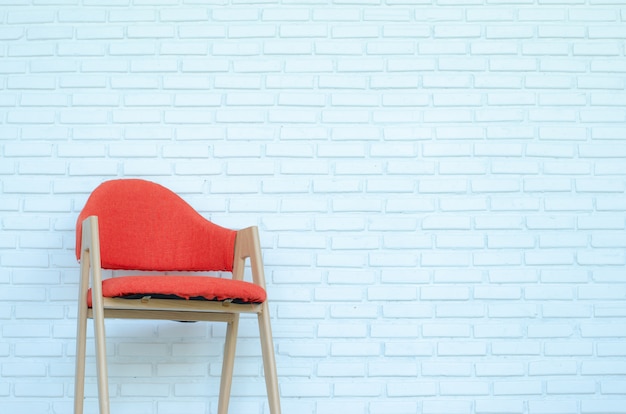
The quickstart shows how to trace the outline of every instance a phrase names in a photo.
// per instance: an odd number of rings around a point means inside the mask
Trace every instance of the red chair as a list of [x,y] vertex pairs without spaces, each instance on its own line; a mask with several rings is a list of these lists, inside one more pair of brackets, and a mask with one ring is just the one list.
[[[251,227],[237,231],[221,227],[205,219],[176,194],[156,183],[137,179],[120,179],[106,182],[97,187],[90,196],[77,221],[76,254],[80,262],[80,270],[74,414],[83,414],[87,318],[94,320],[99,406],[100,414],[110,414],[105,343],[105,318],[151,319],[182,321],[219,321],[227,323],[226,338],[218,405],[218,414],[227,414],[232,381],[239,317],[241,313],[257,313],[269,407],[272,414],[280,414],[280,404],[274,353],[261,252],[257,227]],[[148,271],[185,271],[189,272],[206,271],[232,272],[232,279],[199,275],[140,275],[120,276],[102,280],[101,269]],[[243,281],[246,258],[250,260],[252,282]]]

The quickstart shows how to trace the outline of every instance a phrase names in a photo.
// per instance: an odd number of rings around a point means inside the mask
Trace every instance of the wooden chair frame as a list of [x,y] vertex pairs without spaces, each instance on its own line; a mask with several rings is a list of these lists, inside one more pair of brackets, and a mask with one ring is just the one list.
[[[218,414],[227,414],[230,397],[239,321],[241,313],[257,313],[259,328],[264,371],[270,414],[280,414],[280,404],[273,342],[270,323],[269,308],[267,301],[260,304],[238,304],[225,301],[194,301],[170,299],[153,299],[149,297],[138,299],[106,298],[102,296],[102,280],[98,220],[97,216],[89,216],[82,223],[82,236],[80,256],[80,276],[78,305],[74,410],[74,414],[83,414],[85,370],[87,326],[87,318],[93,318],[95,340],[99,409],[100,414],[110,414],[104,318],[200,321],[218,321],[227,323],[226,335],[218,404]],[[250,260],[253,282],[265,289],[265,280],[258,231],[257,227],[249,227],[237,232],[235,244],[235,255],[232,276],[234,280],[243,280],[246,259]],[[92,308],[88,308],[87,295],[91,286],[93,299]]]

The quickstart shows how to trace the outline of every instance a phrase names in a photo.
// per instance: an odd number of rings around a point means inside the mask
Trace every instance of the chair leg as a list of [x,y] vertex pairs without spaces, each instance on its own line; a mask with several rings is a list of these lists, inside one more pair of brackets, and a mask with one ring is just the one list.
[[221,378],[220,383],[220,389],[218,403],[218,414],[227,414],[229,404],[232,382],[236,349],[236,345],[238,332],[238,328],[240,315],[235,313],[231,322],[228,322],[227,327],[225,343]]
[[75,376],[74,409],[74,414],[83,414],[84,406],[85,361],[86,357],[87,325],[88,316],[87,295],[89,284],[89,278],[90,256],[87,251],[81,251],[81,261],[79,285],[77,321]]
[[258,318],[263,361],[264,374],[265,378],[270,412],[272,414],[281,414],[279,391],[273,341],[270,322],[269,307],[265,302],[262,311],[258,314]]
[[86,347],[87,325],[86,304],[80,303],[77,321],[76,354],[74,405],[74,414],[83,414],[84,398],[85,367]]
[[96,359],[98,387],[99,407],[99,414],[110,414],[109,401],[108,372],[106,358],[105,332],[103,311],[98,312],[96,308],[97,304],[94,304],[94,315],[93,319],[94,323],[94,328],[96,347]]

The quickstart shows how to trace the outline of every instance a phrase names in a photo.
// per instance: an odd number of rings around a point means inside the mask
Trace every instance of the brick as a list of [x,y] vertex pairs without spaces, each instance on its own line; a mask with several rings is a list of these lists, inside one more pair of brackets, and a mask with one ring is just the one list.
[[587,356],[592,355],[593,351],[593,344],[589,342],[581,342],[569,341],[565,343],[553,342],[545,345],[544,350],[546,356]]
[[[615,357],[624,355],[624,350],[620,347],[618,342],[609,342],[605,343],[597,343],[597,352],[599,356],[615,356]],[[614,384],[617,388],[618,384]]]
[[553,318],[587,318],[591,316],[592,312],[591,308],[587,305],[565,305],[547,304],[542,305],[542,313],[544,317]]
[[424,75],[423,82],[423,86],[426,88],[444,88],[465,89],[469,87],[471,83],[471,78],[466,75]]
[[[525,297],[529,299],[542,299],[546,300],[555,299],[571,299],[572,295],[572,292],[555,286],[551,287],[538,288],[529,286],[530,287],[525,288]],[[569,256],[564,256],[562,261],[569,261]]]
[[431,376],[460,377],[466,377],[470,376],[471,370],[471,364],[462,362],[425,362],[421,364],[422,376],[430,377]]
[[517,237],[513,238],[509,236],[501,235],[497,235],[488,235],[487,240],[487,246],[490,248],[533,248],[536,244],[536,239],[534,236],[526,235],[520,235]]
[[381,395],[382,386],[381,384],[373,383],[357,384],[343,383],[339,383],[334,385],[334,394],[339,397],[343,396],[374,397]]
[[446,266],[453,265],[457,267],[463,266],[467,266],[471,263],[471,258],[470,254],[464,253],[463,254],[459,253],[451,254],[453,253],[435,252],[425,252],[421,254],[421,265],[425,267],[435,266],[433,267],[442,266]]
[[624,413],[624,408],[621,400],[611,400],[601,401],[587,400],[581,402],[581,413],[587,414],[612,413]]
[[461,301],[469,299],[470,295],[469,289],[462,287],[454,287],[456,288],[433,286],[420,288],[420,300],[446,300],[451,301],[456,300]]
[[518,39],[529,38],[533,36],[533,32],[532,27],[521,25],[507,25],[503,26],[486,26],[486,38],[491,39]]
[[[368,375],[374,377],[398,377],[396,376],[414,377],[417,375],[418,369],[417,364],[395,363],[397,364],[381,363],[372,363],[368,365]],[[396,386],[388,386],[387,389],[389,393],[392,388],[399,388],[400,384],[396,384]]]
[[623,83],[620,79],[616,79],[611,77],[604,77],[591,76],[587,77],[578,77],[578,87],[582,89],[592,89],[596,90],[598,89],[617,90],[623,88]]
[[623,361],[586,361],[582,363],[581,371],[582,375],[624,375],[626,368],[626,364],[623,363]]
[[542,386],[541,382],[531,381],[506,381],[508,382],[494,383],[494,395],[537,395],[542,393]]
[[[314,95],[310,94],[280,93],[278,99],[278,104],[286,106],[324,106],[327,98],[321,94]],[[246,104],[262,104],[269,105],[273,104],[273,99],[269,99],[273,96],[269,95],[261,95],[264,99],[259,102],[245,100]]]
[[[29,384],[19,383],[15,384],[14,393],[16,397],[20,397],[22,398],[26,397],[35,398],[49,398],[62,397],[64,392],[63,391],[63,384],[40,384],[39,383],[37,387],[33,387]],[[32,405],[35,407],[37,405]]]
[[490,400],[488,401],[484,400],[476,401],[476,413],[508,413],[515,414],[524,412],[524,402],[515,400]]
[[591,394],[595,393],[595,385],[593,382],[580,380],[569,380],[571,381],[564,380],[556,381],[549,381],[547,384],[547,392],[550,394]]
[[353,357],[364,357],[378,355],[379,353],[380,346],[378,343],[370,342],[364,342],[360,341],[358,346],[355,346],[354,343],[346,342],[336,342],[331,345],[331,356],[346,357],[350,356]]
[[399,287],[377,287],[375,288],[368,288],[367,292],[367,296],[369,300],[415,300],[417,297],[417,293],[416,289],[410,289]]
[[343,253],[340,255],[334,255],[328,254],[322,253],[324,254],[318,254],[316,264],[322,267],[361,267],[365,262],[367,258],[365,254],[351,253]]
[[626,333],[626,325],[620,324],[608,325],[602,324],[592,325],[586,324],[581,327],[581,336],[586,337],[623,337]]
[[[445,39],[447,40],[424,40],[419,42],[418,51],[420,55],[460,55],[465,54],[465,46],[464,42],[455,40]],[[464,75],[457,79],[468,79]]]
[[[410,397],[419,396],[423,397],[436,395],[436,387],[435,383],[421,381],[423,382],[414,382],[392,383],[387,384],[387,394],[394,397]],[[396,407],[394,407],[394,412],[406,412],[404,411],[395,411]]]
[[604,21],[611,21],[615,19],[615,11],[610,10],[606,9],[591,9],[584,13],[582,10],[573,10],[569,10],[569,16],[571,20],[578,21],[595,21],[599,22]]
[[[23,342],[16,345],[15,356],[22,357],[59,357],[63,355],[62,347],[60,343],[33,343]],[[25,388],[24,392],[27,392],[27,388]],[[39,392],[45,392],[44,390]]]
[[369,319],[373,319],[377,317],[378,313],[378,308],[373,306],[349,305],[335,305],[331,307],[330,313],[333,318],[341,318],[352,319],[356,318],[360,319],[364,318]]
[[382,200],[370,200],[359,198],[354,199],[346,200],[334,200],[332,203],[332,210],[335,212],[374,212],[381,211]]
[[424,408],[423,412],[426,414],[442,414],[446,413],[453,414],[460,414],[466,412],[471,409],[471,401],[447,400],[430,400],[424,402]]
[[578,263],[588,265],[619,265],[625,263],[625,258],[622,251],[596,251],[592,252],[581,252],[577,254],[577,259]]
[[418,338],[418,327],[413,324],[397,324],[375,324],[370,327],[371,330],[370,335],[374,338],[378,337],[383,338],[411,338],[409,337]]
[[493,376],[500,377],[508,377],[521,376],[525,374],[525,369],[523,364],[514,362],[507,363],[507,362],[481,362],[477,363],[475,368],[477,376],[482,377],[484,376],[489,377]]
[[444,304],[436,306],[436,316],[440,318],[456,318],[460,317],[471,318],[479,318],[484,317],[485,313],[484,307],[479,305],[461,304]]
[[383,270],[381,276],[383,283],[427,283],[430,278],[428,272],[424,271],[418,271],[398,269],[396,270]]
[[551,252],[550,254],[543,252],[525,252],[524,255],[524,259],[527,265],[563,265],[572,264],[574,260],[573,255],[567,252]]
[[618,282],[620,278],[617,278],[618,274],[615,269],[604,269],[602,270],[598,270],[593,274],[594,280],[595,280],[603,282]]
[[552,400],[548,401],[529,401],[529,412],[533,414],[550,414],[563,413],[572,414],[577,412],[578,410],[576,401],[557,401]]
[[55,54],[53,49],[50,45],[42,44],[35,44],[31,45],[27,44],[21,45],[10,45],[8,49],[8,56],[13,57],[39,57],[52,56]]
[[437,283],[476,283],[482,281],[482,272],[476,270],[464,269],[459,270],[455,269],[450,269],[446,270],[434,270],[434,281]]
[[387,305],[383,305],[383,315],[387,317],[398,318],[428,318],[432,316],[432,311],[430,305],[416,306],[407,306],[407,304],[391,304]]
[[531,229],[574,229],[574,221],[567,217],[545,216],[547,217],[529,217],[526,222],[526,225]]
[[[458,341],[456,342],[440,342],[437,346],[437,354],[440,356],[471,356],[475,357],[484,356],[487,354],[487,348],[485,343],[479,342],[466,342]],[[450,390],[447,395],[462,395],[460,394],[452,394]],[[476,394],[476,392],[468,391],[468,394]],[[445,393],[442,389],[442,394],[446,394]],[[482,390],[479,394],[483,394]],[[483,389],[481,385],[480,389]]]
[[528,372],[530,376],[543,376],[566,375],[572,375],[576,373],[577,369],[575,363],[569,361],[555,362],[533,362],[529,363]]
[[616,394],[622,394],[624,385],[623,381],[604,381],[601,383],[601,387],[602,393],[607,395]]

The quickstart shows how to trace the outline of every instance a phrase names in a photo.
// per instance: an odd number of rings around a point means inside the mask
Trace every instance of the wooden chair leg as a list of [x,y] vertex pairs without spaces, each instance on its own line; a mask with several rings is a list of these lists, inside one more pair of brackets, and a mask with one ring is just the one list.
[[[96,346],[96,355],[97,377],[98,386],[99,408],[99,414],[110,414],[109,401],[108,374],[106,355],[105,330],[104,323],[104,318],[102,309],[98,310],[98,303],[94,303],[93,312],[94,330]],[[99,302],[97,299],[95,302]]]
[[231,322],[228,322],[224,349],[224,353],[220,385],[220,389],[218,403],[218,414],[227,414],[230,398],[236,349],[239,322],[240,314],[234,314]]
[[86,355],[87,327],[88,312],[87,299],[87,295],[89,284],[89,278],[90,256],[86,251],[81,251],[81,261],[79,287],[79,292],[77,300],[78,310],[77,317],[76,353],[74,404],[74,414],[83,414],[84,406],[85,363]]
[[269,306],[265,303],[262,310],[258,315],[259,327],[261,344],[263,359],[263,365],[270,411],[271,414],[281,414],[279,391],[273,341],[272,337],[269,312]]
[[82,306],[80,304],[77,321],[76,354],[74,405],[74,414],[83,414],[84,400],[85,367],[86,347],[87,325],[86,304]]
[[[99,409],[99,414],[110,414],[109,403],[108,376],[106,361],[106,354],[104,332],[100,334],[96,333],[96,355],[97,377],[98,387]],[[96,331],[100,330],[97,322],[95,328]]]

